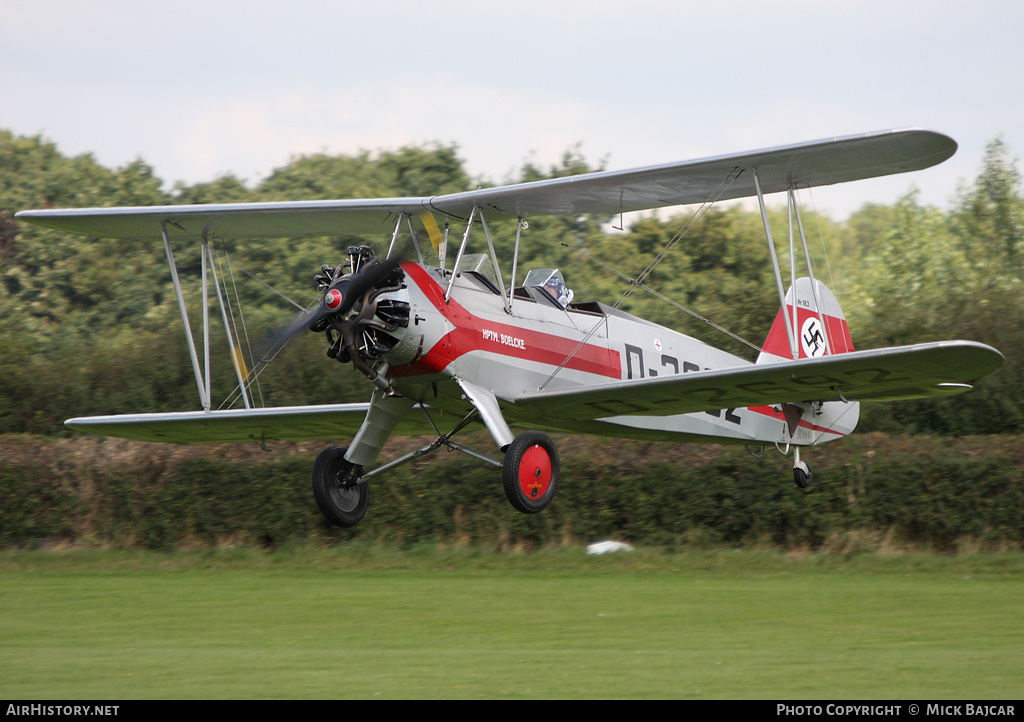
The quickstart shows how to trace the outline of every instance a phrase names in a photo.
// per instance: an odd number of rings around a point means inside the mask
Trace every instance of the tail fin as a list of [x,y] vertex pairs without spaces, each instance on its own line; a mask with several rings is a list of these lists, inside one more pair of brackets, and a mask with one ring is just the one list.
[[[785,307],[777,315],[756,362],[760,364],[793,360],[794,356],[787,330],[787,319],[792,324],[794,303],[796,307],[795,341],[798,359],[852,352],[853,346],[846,320],[837,300],[830,290],[820,281],[815,281],[816,294],[812,291],[811,279],[798,278],[785,297]],[[821,313],[818,312],[818,301],[821,305]]]

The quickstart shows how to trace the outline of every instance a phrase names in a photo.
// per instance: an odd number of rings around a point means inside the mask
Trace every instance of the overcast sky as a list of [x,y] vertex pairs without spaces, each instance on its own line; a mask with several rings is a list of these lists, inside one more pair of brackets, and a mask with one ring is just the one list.
[[696,2],[628,0],[473,2],[206,0],[157,3],[121,0],[0,0],[0,127],[21,135],[42,135],[70,156],[88,152],[112,168],[142,157],[167,183],[209,181],[227,172],[254,183],[299,153],[351,153],[433,142],[456,143],[471,175],[496,183],[515,176],[526,160],[547,168],[576,143],[589,161],[620,169],[897,127],[919,126],[947,133],[960,143],[960,151],[943,165],[911,175],[853,183],[813,192],[815,206],[839,219],[866,202],[891,203],[915,185],[926,202],[948,209],[961,182],[975,179],[988,141],[1000,135],[1016,156],[1024,151],[1024,97],[1019,76],[1024,67],[1024,4],[1016,0],[909,0]]

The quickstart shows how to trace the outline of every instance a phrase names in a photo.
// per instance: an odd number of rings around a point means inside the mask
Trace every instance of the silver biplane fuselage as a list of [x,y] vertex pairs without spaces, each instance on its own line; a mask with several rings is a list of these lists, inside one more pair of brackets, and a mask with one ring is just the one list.
[[[541,287],[519,286],[512,295],[511,314],[494,284],[479,270],[457,273],[449,301],[443,300],[452,271],[407,262],[402,264],[408,286],[394,296],[410,304],[410,323],[398,345],[385,358],[391,385],[401,394],[420,403],[464,415],[474,407],[461,385],[473,384],[507,406],[504,415],[511,425],[520,421],[513,402],[520,395],[548,388],[560,389],[718,369],[752,366],[751,362],[676,331],[597,302],[571,304],[564,308]],[[637,415],[629,400],[602,402],[606,416],[567,424],[563,418],[531,422],[531,427],[638,439],[766,443],[819,443],[851,433],[858,418],[857,403],[823,403],[790,434],[781,405],[715,409],[698,413],[661,416]],[[512,437],[490,428],[501,446],[507,445]],[[373,458],[360,457],[359,463],[372,463]]]

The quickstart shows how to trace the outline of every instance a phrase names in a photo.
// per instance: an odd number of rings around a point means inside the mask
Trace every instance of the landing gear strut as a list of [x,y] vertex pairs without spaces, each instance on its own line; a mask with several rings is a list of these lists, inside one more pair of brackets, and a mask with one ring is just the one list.
[[345,460],[346,447],[331,446],[323,450],[315,460],[312,473],[312,485],[316,503],[326,519],[337,526],[352,527],[365,516],[369,495],[367,481],[372,477],[443,447],[463,452],[477,459],[501,468],[504,491],[511,505],[521,513],[534,514],[546,508],[554,496],[558,485],[560,465],[557,450],[549,437],[539,431],[527,431],[513,438],[506,448],[504,460],[494,459],[452,441],[451,437],[478,415],[474,408],[446,434],[437,430],[438,437],[430,444],[365,473],[363,467]]

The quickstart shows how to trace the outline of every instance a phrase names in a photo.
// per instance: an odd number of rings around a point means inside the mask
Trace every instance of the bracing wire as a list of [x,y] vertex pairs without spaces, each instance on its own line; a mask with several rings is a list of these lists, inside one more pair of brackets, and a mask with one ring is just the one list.
[[[808,193],[811,199],[811,208],[814,213],[823,255],[829,279],[829,284],[833,291],[833,295],[837,304],[839,304],[839,290],[834,278],[833,271],[828,253],[821,222],[821,217],[817,210],[812,191],[808,187]],[[832,332],[826,323],[825,331],[830,349],[833,345]],[[807,262],[810,267],[812,263],[810,256],[806,251],[806,244],[805,247],[805,253],[807,257]],[[803,228],[801,224],[801,235],[803,232]]]
[[624,279],[634,286],[686,313],[737,341],[750,347],[755,351],[760,352],[761,348],[755,344],[693,310],[679,303],[650,287],[632,279],[628,275],[593,257],[579,249],[572,249],[583,258]]
[[[285,343],[277,343],[266,351],[253,365],[246,377],[250,384],[257,383],[260,376],[269,368],[271,364],[284,349],[286,345]],[[240,393],[240,389],[236,386],[232,393],[221,407],[233,405]],[[317,298],[302,310],[307,311],[319,302],[319,298]]]
[[[673,237],[658,254],[638,276],[635,280],[630,279],[630,283],[612,308],[618,308],[631,294],[634,288],[642,285],[644,281],[667,254],[694,226],[703,216],[726,192],[742,173],[744,169],[734,168],[711,195],[701,205],[684,226]],[[543,390],[569,362],[599,329],[603,322],[599,321],[584,337],[538,388]]]
[[[222,245],[221,252],[228,267],[228,273],[224,273],[221,259],[218,255],[218,264],[221,269],[225,302],[228,308],[228,314],[233,328],[231,329],[240,352],[242,348],[241,338],[238,331],[239,323],[235,318],[235,310],[231,303],[231,294],[227,293],[228,276],[231,280],[231,286],[237,308],[249,364],[244,377],[245,384],[251,389],[255,386],[261,406],[265,404],[259,378],[284,347],[273,348],[261,358],[257,360],[248,331],[234,273],[234,266],[226,249]],[[239,271],[302,311],[307,311],[316,301],[304,307],[285,294],[246,269],[239,267]],[[222,403],[219,408],[231,407],[236,403],[242,392],[241,388],[237,385]]]
[[[254,384],[260,399],[260,406],[265,405],[258,376],[252,376],[251,369],[253,365],[254,357],[251,343],[244,317],[244,313],[238,291],[230,256],[224,247],[223,253],[231,282],[243,334],[245,338],[245,346],[249,361],[249,366],[244,377],[244,382],[251,390]],[[238,335],[237,325],[234,320],[234,311],[230,304],[230,298],[227,294],[225,289],[225,296],[228,300],[230,316],[235,327],[236,342],[241,350],[241,340]],[[288,300],[286,296],[264,283],[266,287]],[[223,282],[227,287],[227,276]],[[251,274],[246,274],[254,278]]]
[[[228,275],[231,275],[232,288],[241,321],[241,325],[246,338],[245,348],[249,351],[251,364],[251,349],[249,343],[236,285],[234,287],[234,278],[228,260],[228,273],[225,274],[222,257],[227,259],[228,255],[226,249],[222,246],[217,257],[217,263],[220,273],[217,279],[221,287],[222,296],[226,311],[225,315],[228,326],[224,331],[233,338],[239,358],[233,359],[233,363],[238,364],[244,356],[243,347],[239,330],[239,323],[235,315],[235,308],[231,300],[231,294],[228,287]],[[222,403],[219,408],[231,407],[244,392],[242,385],[252,388],[251,372],[247,368],[245,374],[239,374],[241,381]],[[262,405],[262,394],[260,400]]]
[[685,237],[706,213],[743,173],[742,169],[734,169],[723,181],[718,188],[691,216],[687,222],[666,244],[659,253],[626,289],[613,307],[618,308],[632,292],[634,287],[641,286],[647,278],[681,239]]
[[839,290],[834,278],[832,269],[825,242],[823,230],[821,224],[821,218],[816,207],[813,192],[811,188],[807,188],[811,201],[811,206],[814,213],[818,230],[819,239],[821,243],[824,258],[829,277],[829,283],[838,302],[839,300]]
[[306,310],[304,307],[279,290],[272,286],[244,268],[240,268],[239,271],[258,283],[268,290],[274,293],[286,301],[300,310]]

